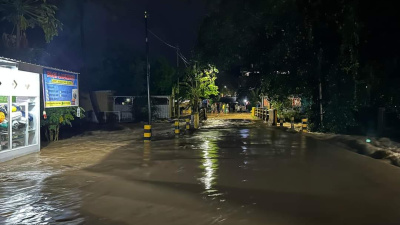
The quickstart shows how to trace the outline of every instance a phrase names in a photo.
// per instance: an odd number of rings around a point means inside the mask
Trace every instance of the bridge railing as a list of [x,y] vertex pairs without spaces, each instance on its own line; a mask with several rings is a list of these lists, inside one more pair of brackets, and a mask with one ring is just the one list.
[[255,116],[260,119],[266,121],[270,120],[269,119],[269,110],[267,108],[263,108],[257,107],[255,109]]
[[277,124],[277,113],[276,109],[270,109],[258,107],[257,107],[255,108],[254,109],[254,116],[268,123],[268,124],[276,126]]

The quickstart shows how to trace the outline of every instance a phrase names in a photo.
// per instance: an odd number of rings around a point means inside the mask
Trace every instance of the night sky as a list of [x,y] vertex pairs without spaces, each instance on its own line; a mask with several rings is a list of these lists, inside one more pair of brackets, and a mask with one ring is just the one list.
[[[87,64],[89,68],[94,68],[101,64],[103,59],[108,52],[110,45],[119,45],[132,50],[132,57],[143,55],[145,50],[144,41],[144,12],[146,8],[150,14],[149,23],[149,29],[166,41],[173,45],[179,45],[183,54],[188,58],[196,42],[197,34],[198,29],[202,20],[206,14],[206,8],[203,0],[193,0],[189,1],[179,0],[168,1],[162,0],[141,1],[135,0],[129,2],[121,7],[116,6],[110,10],[100,4],[88,2],[85,6],[85,18],[84,22],[85,28],[86,51]],[[52,59],[50,63],[42,63],[77,71],[81,70],[82,64],[82,54],[80,38],[80,34],[79,11],[78,2],[76,1],[62,1],[59,7],[58,17],[64,24],[64,30],[46,47],[48,52],[52,55]],[[149,34],[150,40],[150,53],[152,57],[164,56],[174,63],[176,59],[175,51],[165,45]]]

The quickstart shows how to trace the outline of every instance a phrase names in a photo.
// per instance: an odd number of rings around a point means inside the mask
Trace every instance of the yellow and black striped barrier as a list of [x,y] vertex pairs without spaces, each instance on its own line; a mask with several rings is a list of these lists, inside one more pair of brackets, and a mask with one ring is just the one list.
[[151,140],[152,133],[151,130],[151,125],[144,125],[144,142],[150,142]]
[[186,123],[186,130],[190,130],[190,119],[186,119],[185,121]]
[[304,119],[302,119],[302,132],[308,132],[308,119],[306,118]]
[[175,135],[179,135],[180,134],[179,121],[175,121]]

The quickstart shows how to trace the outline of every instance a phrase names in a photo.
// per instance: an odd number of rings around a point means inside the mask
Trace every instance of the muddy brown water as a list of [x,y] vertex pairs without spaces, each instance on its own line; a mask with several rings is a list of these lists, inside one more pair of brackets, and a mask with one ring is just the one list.
[[291,134],[278,129],[270,128],[259,122],[242,120],[210,120],[200,131],[176,138],[169,134],[146,145],[132,136],[140,134],[142,130],[132,131],[126,130],[94,133],[90,136],[76,137],[49,145],[41,153],[27,156],[0,165],[0,224],[149,224],[191,224],[278,224],[400,224],[400,169],[299,134]]

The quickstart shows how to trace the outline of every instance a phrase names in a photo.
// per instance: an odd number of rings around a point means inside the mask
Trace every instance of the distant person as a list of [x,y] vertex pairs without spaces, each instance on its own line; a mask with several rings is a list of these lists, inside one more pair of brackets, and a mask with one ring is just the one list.
[[217,105],[217,112],[219,115],[220,111],[220,103],[216,103]]
[[225,111],[226,105],[224,104],[222,104],[222,113],[225,114],[226,112]]
[[215,104],[211,104],[211,114],[216,113],[214,112],[215,110]]

